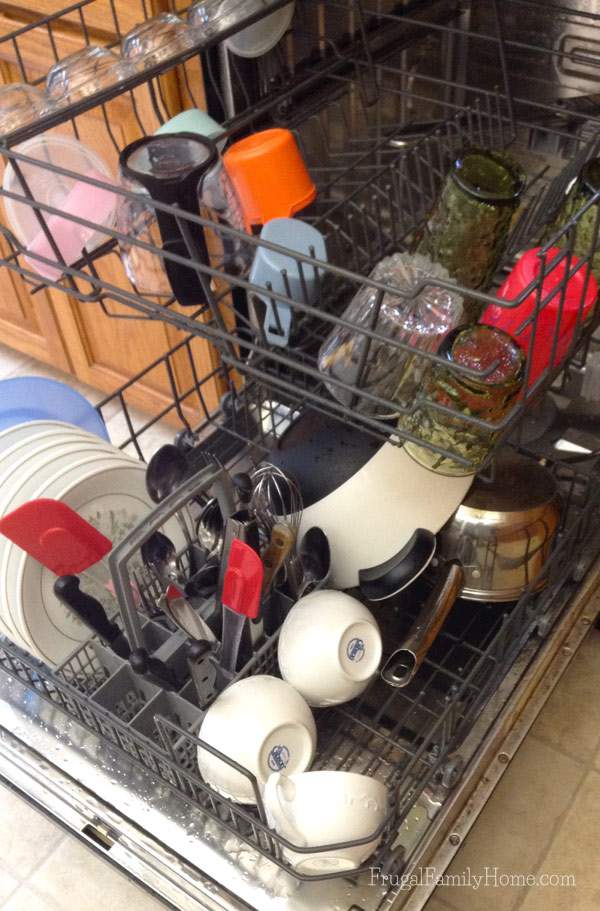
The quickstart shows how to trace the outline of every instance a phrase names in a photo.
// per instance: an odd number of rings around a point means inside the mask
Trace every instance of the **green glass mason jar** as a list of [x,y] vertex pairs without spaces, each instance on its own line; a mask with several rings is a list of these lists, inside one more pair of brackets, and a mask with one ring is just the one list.
[[[499,433],[466,421],[461,415],[470,416],[495,424],[501,421],[510,411],[521,390],[525,364],[525,354],[506,332],[484,325],[457,328],[447,336],[439,350],[439,354],[448,360],[448,367],[438,364],[433,368],[425,385],[426,402],[413,413],[402,417],[398,424],[399,429],[404,429],[426,442],[455,453],[468,460],[472,468],[409,440],[404,443],[405,449],[417,462],[432,470],[444,475],[466,475],[475,472],[482,466]],[[489,375],[479,378],[454,370],[450,365],[459,365],[482,373],[495,364],[495,368]],[[430,406],[430,402],[452,409],[455,414],[450,415]]]
[[[474,289],[487,288],[503,256],[513,215],[518,206],[526,181],[525,175],[520,166],[504,153],[473,149],[458,155],[448,175],[415,249],[444,266],[459,285]],[[477,300],[464,301],[467,322],[474,322],[480,317],[482,306]]]
[[[576,179],[569,188],[559,212],[551,224],[544,232],[544,241],[554,238],[555,233],[580,212],[596,194],[600,193],[600,158],[594,158],[585,163]],[[596,237],[596,222],[600,217],[598,209],[599,202],[595,202],[580,214],[574,227],[573,253],[580,258],[590,257],[591,266],[597,280],[600,280],[600,231]],[[564,247],[570,242],[569,231],[556,240],[558,246]]]

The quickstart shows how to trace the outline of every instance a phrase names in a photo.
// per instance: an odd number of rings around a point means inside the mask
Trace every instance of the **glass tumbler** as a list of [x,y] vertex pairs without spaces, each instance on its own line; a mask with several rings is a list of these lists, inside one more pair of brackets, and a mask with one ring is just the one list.
[[[504,252],[511,222],[525,185],[525,176],[519,165],[503,153],[472,149],[459,155],[452,166],[416,247],[417,251],[442,264],[456,282],[467,288],[478,289],[488,286]],[[474,322],[480,316],[481,304],[475,300],[464,301],[466,322]]]
[[[600,191],[600,157],[587,161],[565,196],[562,207],[553,222],[544,235],[547,240],[587,205]],[[599,201],[594,201],[585,211],[580,214],[574,227],[573,252],[581,258],[590,258],[592,269],[597,280],[600,280],[600,230],[596,224],[600,222]],[[569,242],[570,230],[555,241],[558,245],[564,248]]]
[[[450,281],[449,271],[420,254],[397,253],[382,260],[371,273],[371,279],[396,287],[400,294],[384,293],[378,310],[379,293],[376,288],[365,286],[359,289],[342,316],[359,329],[369,329],[389,339],[400,341],[420,351],[436,353],[445,335],[462,321],[463,303],[461,296],[436,285],[436,281]],[[430,365],[430,360],[419,356],[417,352],[393,346],[349,328],[336,327],[322,345],[319,355],[319,369],[323,374],[401,405],[408,403],[419,388]],[[355,407],[361,412],[384,418],[392,417],[399,412],[377,404],[361,396]],[[351,404],[356,392],[326,383],[331,395],[347,406]],[[415,295],[413,291],[426,280],[427,285]]]
[[[508,414],[521,390],[526,356],[511,337],[503,331],[483,325],[456,329],[446,337],[439,351],[448,361],[448,366],[436,364],[431,372],[424,389],[427,400],[412,413],[401,417],[397,427],[408,431],[422,440],[459,455],[470,462],[470,467],[451,458],[407,440],[403,446],[413,459],[425,467],[444,475],[466,475],[478,470],[483,464],[498,436],[498,432],[465,421],[461,415],[475,417],[490,423],[498,423]],[[495,364],[495,368],[488,376],[476,377],[455,370],[450,365],[463,367],[483,373]],[[441,405],[453,410],[456,414],[450,415],[435,408],[430,403]]]

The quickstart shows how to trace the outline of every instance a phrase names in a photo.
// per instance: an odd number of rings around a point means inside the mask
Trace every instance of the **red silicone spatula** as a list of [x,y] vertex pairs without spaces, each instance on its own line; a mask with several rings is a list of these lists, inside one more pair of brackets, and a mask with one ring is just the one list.
[[239,649],[246,618],[253,619],[257,617],[259,610],[264,572],[261,558],[249,545],[235,537],[231,544],[227,567],[224,578],[221,599],[222,603],[222,644],[216,686],[218,690],[223,689],[235,674]]
[[24,504],[0,520],[0,532],[44,566],[58,576],[79,574],[99,561],[111,551],[113,543],[66,504],[60,501],[49,499],[37,499]]

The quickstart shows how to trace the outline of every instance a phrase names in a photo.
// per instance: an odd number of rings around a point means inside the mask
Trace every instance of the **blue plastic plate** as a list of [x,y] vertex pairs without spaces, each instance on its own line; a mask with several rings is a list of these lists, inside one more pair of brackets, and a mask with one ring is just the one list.
[[97,411],[81,394],[62,382],[41,377],[25,376],[0,381],[0,431],[16,425],[40,419],[63,421],[77,426],[110,442],[104,422]]

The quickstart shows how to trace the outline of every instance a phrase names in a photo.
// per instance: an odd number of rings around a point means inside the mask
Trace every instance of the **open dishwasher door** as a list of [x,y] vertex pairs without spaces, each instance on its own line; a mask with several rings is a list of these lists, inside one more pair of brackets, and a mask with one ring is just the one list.
[[[542,588],[534,586],[506,610],[493,603],[459,601],[410,687],[392,690],[376,680],[361,699],[318,715],[319,747],[314,768],[362,772],[383,781],[395,800],[379,849],[358,874],[296,875],[261,810],[236,807],[201,782],[197,766],[198,726],[203,713],[188,680],[178,693],[144,685],[93,636],[53,669],[0,638],[0,778],[145,887],[179,910],[255,908],[259,911],[375,911],[422,908],[468,830],[598,612],[596,590],[600,577],[599,494],[594,461],[563,465],[554,449],[539,451],[527,444],[554,475],[563,496],[563,519]],[[565,92],[521,98],[511,62],[523,42],[509,31],[521,7],[536,3],[437,0],[396,3],[379,0],[297,0],[291,30],[261,58],[240,59],[214,41],[200,53],[211,114],[223,121],[225,138],[278,125],[294,131],[319,195],[302,216],[326,237],[331,269],[322,285],[322,309],[299,306],[294,315],[295,348],[270,349],[249,324],[246,307],[253,285],[238,279],[224,320],[220,301],[195,313],[107,283],[96,263],[116,251],[118,233],[64,273],[93,287],[88,305],[129,307],[137,318],[161,320],[180,333],[175,348],[103,403],[99,410],[121,426],[121,444],[141,457],[151,456],[154,426],[165,416],[174,434],[182,430],[230,465],[259,460],[299,413],[311,405],[385,439],[390,427],[332,403],[316,370],[315,351],[358,287],[382,257],[412,247],[453,159],[464,146],[508,147],[530,173],[523,207],[514,221],[501,273],[525,246],[535,243],[581,165],[598,151],[596,115],[564,107]],[[158,110],[165,102],[158,77],[175,69],[194,103],[198,60],[188,46],[178,56],[105,91],[98,103],[102,107],[117,95],[148,89]],[[141,419],[130,403],[132,387],[150,382],[158,369],[170,377],[172,396],[161,415]],[[591,342],[587,325],[563,365],[566,379],[582,373]],[[273,636],[256,655],[246,673],[277,673],[277,636]],[[562,73],[577,50],[528,37],[528,52],[560,57]],[[186,352],[192,380],[183,394],[172,373],[174,350]],[[46,114],[45,128],[73,121],[95,102],[87,98],[76,109]],[[8,236],[11,251],[1,262],[32,281],[17,241]],[[216,376],[224,399],[216,411],[204,398],[205,384]],[[208,337],[218,355],[210,366],[193,341]],[[36,131],[32,125],[14,134],[4,153]],[[425,866],[434,872],[411,887],[411,874]],[[545,389],[520,402],[515,422]],[[46,21],[13,38],[17,43],[37,27],[46,36]],[[558,369],[545,383],[562,382]],[[591,15],[585,29],[600,31]]]

